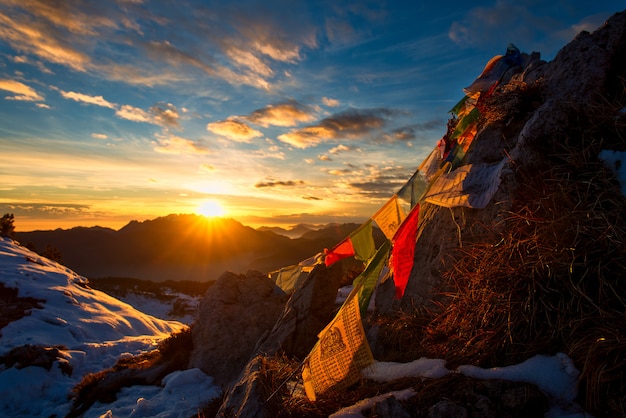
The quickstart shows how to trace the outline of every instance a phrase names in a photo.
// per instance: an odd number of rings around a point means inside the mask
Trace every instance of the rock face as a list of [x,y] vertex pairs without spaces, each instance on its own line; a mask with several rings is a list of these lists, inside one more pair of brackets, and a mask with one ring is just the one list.
[[328,268],[323,263],[316,266],[299,288],[292,295],[275,325],[270,333],[262,338],[254,351],[255,355],[249,362],[237,381],[229,392],[217,416],[222,417],[266,417],[268,412],[263,407],[263,403],[269,395],[265,389],[265,385],[262,377],[259,372],[261,356],[282,353],[298,358],[305,358],[317,340],[317,335],[333,317],[337,291],[349,260],[343,260]]
[[190,359],[189,368],[197,367],[214,378],[216,383],[226,385],[239,375],[253,353],[256,344],[262,335],[271,330],[283,309],[287,296],[266,276],[258,272],[250,272],[246,275],[238,275],[227,271],[208,289],[199,306],[197,319],[191,328],[194,348]]

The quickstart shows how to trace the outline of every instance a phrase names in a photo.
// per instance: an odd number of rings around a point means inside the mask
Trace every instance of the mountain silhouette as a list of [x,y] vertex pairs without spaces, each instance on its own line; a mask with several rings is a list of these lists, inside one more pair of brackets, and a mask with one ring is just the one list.
[[303,227],[298,231],[306,231],[301,238],[292,239],[267,229],[255,229],[229,218],[210,218],[188,214],[174,214],[145,221],[132,221],[118,231],[100,227],[78,227],[66,230],[62,229],[16,233],[18,240],[39,250],[52,246],[61,251],[63,264],[90,278],[109,277],[131,277],[157,281],[172,280],[184,280],[207,281],[214,280],[226,270],[244,274],[247,270],[258,270],[264,273],[289,265],[295,264],[327,248],[331,248],[359,226],[358,224],[332,224],[316,231]]

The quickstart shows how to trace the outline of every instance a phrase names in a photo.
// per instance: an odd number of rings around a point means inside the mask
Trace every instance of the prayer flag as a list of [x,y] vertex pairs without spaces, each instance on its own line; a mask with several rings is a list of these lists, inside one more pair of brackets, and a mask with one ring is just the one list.
[[372,217],[384,234],[388,239],[392,238],[400,225],[406,217],[403,209],[399,204],[397,195],[393,195],[391,199],[376,212]]
[[328,267],[340,260],[347,257],[355,255],[355,252],[350,237],[347,237],[333,248],[332,250],[325,249],[325,265]]
[[375,244],[373,236],[372,223],[371,219],[370,219],[350,234],[350,239],[352,244],[355,257],[357,260],[368,261],[376,252]]
[[358,289],[355,288],[332,321],[318,335],[319,339],[307,358],[304,364],[302,373],[303,383],[307,397],[312,401],[316,401],[316,396],[330,390],[343,391],[361,379],[361,370],[371,365],[374,361],[370,348],[367,342],[361,320],[358,300],[355,296]]
[[377,285],[382,271],[386,264],[391,246],[391,242],[387,240],[381,246],[365,269],[353,282],[353,288],[359,288],[357,295],[360,310],[362,315],[366,313],[369,305],[370,299]]
[[480,110],[475,107],[467,115],[460,119],[451,137],[453,139],[455,139],[465,132],[470,125],[478,121],[481,115]]
[[490,165],[482,163],[472,164],[468,164],[457,169],[449,173],[441,175],[432,185],[425,198],[425,201],[444,207],[456,207],[461,206],[482,209],[486,206],[495,194],[500,184],[500,178],[506,159],[503,159],[500,163]]
[[401,299],[403,295],[413,267],[415,247],[419,218],[419,204],[412,209],[407,218],[401,225],[393,239],[393,247],[391,261],[394,277],[394,281],[396,290],[395,295],[397,299]]
[[410,207],[412,208],[420,201],[428,186],[428,182],[422,173],[418,169],[412,176],[409,180],[400,190],[397,194],[398,197],[410,203]]

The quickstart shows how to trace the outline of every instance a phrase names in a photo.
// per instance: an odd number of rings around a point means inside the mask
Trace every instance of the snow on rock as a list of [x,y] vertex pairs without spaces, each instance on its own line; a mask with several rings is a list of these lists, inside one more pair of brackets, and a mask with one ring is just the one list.
[[389,382],[407,377],[440,378],[451,372],[445,367],[446,361],[442,359],[433,359],[421,358],[409,363],[381,362],[375,361],[372,365],[362,371],[363,378],[380,382]]
[[117,400],[111,404],[104,404],[96,403],[89,411],[86,417],[104,417],[108,418],[125,417],[187,418],[196,414],[198,409],[208,401],[221,395],[220,387],[214,385],[212,378],[203,373],[200,369],[196,368],[182,371],[176,371],[163,378],[163,387],[147,386],[135,386],[122,389]]
[[[29,297],[45,301],[40,304],[41,308],[30,308],[30,314],[12,322],[0,330],[0,355],[4,355],[14,348],[30,344],[40,346],[66,346],[60,352],[62,357],[48,369],[32,366],[22,368],[0,366],[0,416],[65,416],[70,410],[70,394],[73,387],[87,374],[111,367],[121,355],[127,356],[136,355],[155,348],[156,344],[171,334],[187,328],[183,323],[154,318],[100,291],[89,288],[86,279],[67,268],[38,255],[6,238],[0,238],[0,281],[5,287],[17,289],[19,298]],[[60,369],[61,363],[69,364],[72,370],[71,376]],[[202,382],[205,386],[215,389],[208,375]],[[196,405],[190,403],[185,411],[194,414]],[[161,388],[152,388],[157,394]]]
[[485,369],[470,365],[460,366],[457,370],[466,376],[485,379],[503,379],[513,381],[531,383],[536,385],[547,394],[556,399],[568,402],[573,402],[577,395],[577,382],[579,374],[571,359],[565,353],[559,353],[554,356],[537,355],[519,364],[510,366]]

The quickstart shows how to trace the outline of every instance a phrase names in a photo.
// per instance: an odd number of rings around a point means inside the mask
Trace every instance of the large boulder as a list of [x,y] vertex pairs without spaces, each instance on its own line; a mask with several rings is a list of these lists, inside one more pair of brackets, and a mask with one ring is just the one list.
[[255,271],[242,275],[226,272],[208,289],[200,304],[196,320],[192,326],[193,349],[189,364],[189,368],[198,368],[215,379],[216,384],[226,385],[238,376],[252,355],[256,344],[262,335],[270,331],[284,308],[287,297],[266,275]]
[[263,356],[270,356],[278,354],[284,354],[298,358],[306,357],[316,342],[318,334],[334,316],[337,292],[350,261],[346,259],[338,262],[330,267],[320,264],[315,267],[304,282],[298,287],[287,303],[282,313],[271,331],[260,339],[252,357],[227,396],[217,415],[219,417],[265,417],[269,413],[265,407],[268,394],[266,389],[267,383],[259,371]]

